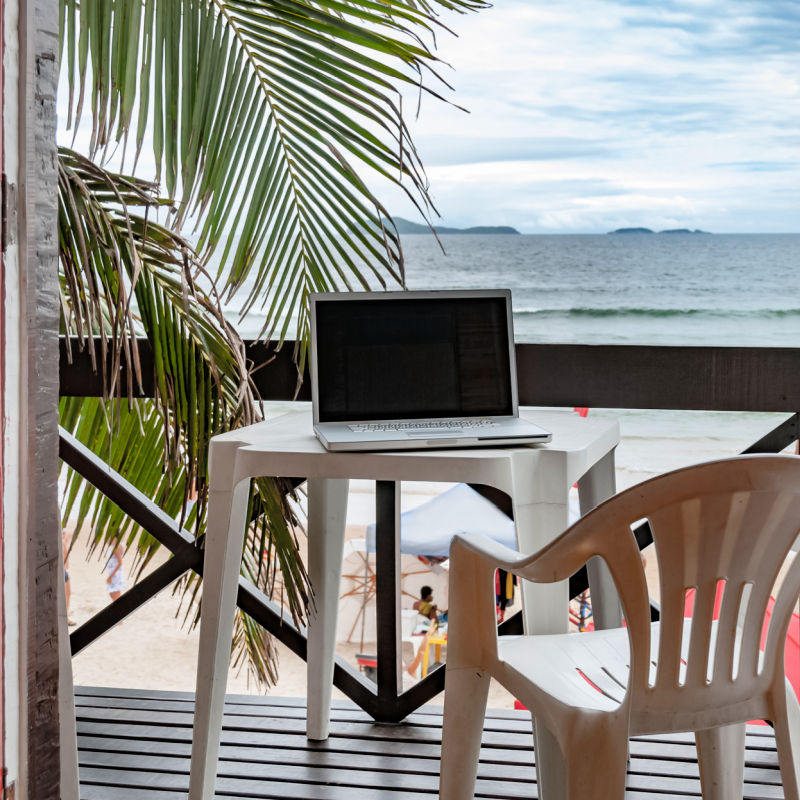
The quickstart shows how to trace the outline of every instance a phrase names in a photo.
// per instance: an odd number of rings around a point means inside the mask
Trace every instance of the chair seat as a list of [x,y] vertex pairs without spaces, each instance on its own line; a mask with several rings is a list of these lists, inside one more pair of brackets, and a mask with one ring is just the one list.
[[[622,703],[629,680],[630,663],[628,633],[623,627],[615,629],[553,635],[501,637],[498,642],[498,659],[512,672],[527,686],[533,685],[533,692],[547,695],[565,705],[604,711],[613,711]],[[659,622],[651,624],[650,645],[650,683],[655,683],[659,641]],[[685,618],[682,642],[680,677],[684,680],[691,619]],[[711,623],[713,640],[717,624],[716,620]]]
[[555,635],[499,637],[498,656],[502,668],[509,672],[509,683],[516,684],[519,678],[519,690],[514,686],[507,686],[527,707],[525,693],[544,694],[567,706],[604,711],[612,711],[618,708],[625,696],[629,672],[629,658],[628,635],[624,628],[609,630]]

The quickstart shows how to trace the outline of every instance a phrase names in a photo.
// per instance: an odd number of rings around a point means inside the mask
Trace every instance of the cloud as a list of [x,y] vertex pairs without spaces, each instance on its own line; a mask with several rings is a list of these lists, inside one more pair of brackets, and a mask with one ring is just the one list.
[[761,161],[746,161],[742,162],[733,162],[713,163],[708,165],[713,168],[731,168],[747,172],[772,172],[797,171],[800,166],[800,162],[796,161],[781,162]]
[[491,162],[528,161],[609,157],[618,154],[618,149],[603,142],[571,137],[547,137],[539,136],[521,137],[486,137],[433,135],[420,137],[416,143],[424,162],[430,166]]
[[510,224],[527,231],[595,231],[640,224],[650,227],[696,227],[721,231],[786,231],[797,229],[797,199],[800,102],[800,5],[793,0],[591,0],[556,5],[530,0],[506,0],[485,12],[447,20],[460,37],[440,40],[441,55],[455,70],[448,78],[456,88],[455,101],[469,109],[469,115],[440,103],[426,103],[412,129],[431,178],[432,190],[444,224]]

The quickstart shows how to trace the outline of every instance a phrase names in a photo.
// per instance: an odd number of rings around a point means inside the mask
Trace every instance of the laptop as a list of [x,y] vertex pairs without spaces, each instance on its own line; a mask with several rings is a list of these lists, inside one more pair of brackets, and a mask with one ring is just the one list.
[[321,443],[330,451],[444,448],[549,442],[552,434],[519,417],[510,290],[485,291],[425,291],[319,293],[310,295],[312,401],[314,430]]

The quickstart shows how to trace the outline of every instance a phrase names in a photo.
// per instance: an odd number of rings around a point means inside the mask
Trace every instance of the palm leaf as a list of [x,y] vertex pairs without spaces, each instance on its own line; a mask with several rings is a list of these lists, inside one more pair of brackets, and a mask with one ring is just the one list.
[[[104,152],[135,129],[138,155],[150,126],[158,180],[164,180],[169,196],[179,203],[178,223],[191,219],[198,227],[198,248],[207,259],[214,250],[231,299],[252,275],[257,288],[244,299],[243,314],[259,301],[266,304],[263,336],[281,339],[288,333],[290,310],[299,310],[298,339],[307,329],[306,302],[309,291],[369,286],[369,274],[384,287],[387,280],[403,283],[403,267],[399,236],[381,220],[390,216],[352,166],[403,187],[425,216],[432,210],[425,175],[404,120],[399,88],[410,85],[432,93],[440,63],[425,39],[444,28],[436,14],[441,10],[461,12],[485,6],[484,0],[439,0],[435,2],[342,0],[63,0],[67,74],[72,87],[86,77],[86,63],[92,63],[92,84],[76,88],[70,102],[71,115],[79,120],[84,96],[91,99],[94,153]],[[142,35],[118,36],[122,24]]]
[[[298,364],[302,374],[308,330],[307,298],[310,291],[404,282],[400,238],[361,172],[401,186],[426,218],[433,212],[425,174],[405,124],[401,92],[405,86],[435,95],[440,65],[433,49],[442,9],[461,13],[486,5],[478,0],[61,0],[61,53],[69,90],[67,125],[77,128],[83,114],[92,114],[90,155],[104,164],[112,154],[133,155],[133,172],[145,147],[153,152],[155,182],[163,182],[176,211],[172,231],[156,223],[156,211],[168,203],[157,198],[155,184],[108,173],[73,153],[62,152],[60,225],[63,323],[90,351],[106,382],[105,401],[63,402],[63,418],[98,452],[161,503],[183,516],[191,487],[199,481],[201,498],[186,520],[203,530],[207,445],[211,435],[259,417],[240,343],[221,313],[216,287],[203,275],[213,262],[224,302],[243,297],[242,315],[259,303],[265,309],[262,336],[283,342],[292,314],[297,311]],[[284,486],[259,480],[255,485],[242,571],[268,592],[280,589],[298,619],[310,601]],[[84,521],[93,520],[100,539],[121,535],[138,542],[142,565],[152,546],[106,502],[71,481],[66,502]],[[258,677],[268,678],[272,667],[262,639],[249,620],[241,620],[237,640]],[[142,378],[135,337],[144,332],[154,352],[156,393],[154,401],[133,400]],[[195,249],[178,232],[194,225]],[[198,583],[187,578],[186,597],[194,599]]]
[[[151,184],[108,172],[75,153],[61,149],[59,169],[60,208],[61,302],[65,332],[78,335],[80,344],[95,354],[95,363],[105,377],[105,399],[66,398],[61,401],[61,424],[169,514],[200,534],[205,530],[208,443],[212,435],[261,418],[244,360],[242,343],[225,321],[217,302],[199,288],[194,254],[183,239],[133,211],[133,206],[148,209],[162,205]],[[300,559],[284,485],[266,479],[255,482],[251,521],[245,547],[244,574],[270,597],[278,575],[296,623],[303,623],[309,596],[307,575]],[[136,553],[135,568],[140,573],[158,548],[158,543],[134,524],[128,516],[75,473],[68,471],[62,513],[79,530],[90,526],[94,537],[90,549],[118,540]],[[240,614],[237,623],[237,659],[246,657],[259,681],[274,679],[273,651],[250,637],[250,623]],[[145,334],[154,349],[155,399],[134,399],[143,380],[137,354],[137,336]],[[124,385],[117,378],[122,364],[131,365]],[[193,598],[192,578],[185,578],[181,587]],[[252,570],[252,564],[261,563],[263,553],[269,557],[267,568]],[[195,487],[200,488],[197,504],[187,502]]]
[[[199,533],[205,531],[205,515],[200,503],[193,505],[186,514],[185,494],[191,487],[186,468],[165,471],[161,466],[164,444],[160,412],[152,400],[135,400],[132,410],[125,405],[119,412],[116,428],[110,429],[105,402],[98,398],[62,398],[60,405],[60,423],[95,453],[103,454],[109,466],[154,500],[163,510],[190,530]],[[305,624],[309,593],[307,573],[299,556],[294,517],[286,503],[286,486],[275,480],[261,479],[256,483],[251,501],[251,520],[245,540],[242,574],[269,597],[282,603],[291,611],[296,625]],[[160,547],[159,542],[142,530],[120,509],[71,469],[66,469],[62,511],[64,525],[71,523],[77,531],[93,530],[89,551],[104,559],[108,546],[119,540],[132,558],[131,568],[135,577],[140,576]],[[247,667],[254,679],[264,686],[276,681],[276,655],[271,638],[243,612],[237,610],[233,641],[234,665]],[[184,622],[195,626],[199,620],[198,577],[189,572],[175,586],[174,591],[181,596]]]

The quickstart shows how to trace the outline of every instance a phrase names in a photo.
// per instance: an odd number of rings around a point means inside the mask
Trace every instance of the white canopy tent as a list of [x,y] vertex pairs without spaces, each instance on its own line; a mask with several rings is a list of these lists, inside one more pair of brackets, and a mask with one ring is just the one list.
[[[401,514],[400,535],[401,539],[400,548],[402,553],[414,555],[444,557],[449,555],[450,542],[457,533],[480,533],[512,549],[516,549],[515,524],[491,502],[465,484],[458,484],[440,495],[417,507]],[[366,527],[366,546],[368,552],[375,552],[375,523]]]
[[[445,609],[448,603],[447,564],[429,564],[429,568],[415,569],[411,557],[421,556],[438,559],[448,559],[451,539],[458,533],[480,533],[512,549],[517,549],[514,523],[490,501],[465,484],[458,484],[439,495],[401,514],[400,526],[403,584],[403,593],[416,598],[423,582],[433,587],[437,603]],[[362,642],[375,640],[374,597],[374,571],[368,554],[375,552],[376,523],[366,525],[365,539],[357,539],[346,549],[337,641],[352,641],[354,636]],[[577,498],[570,497],[570,523],[578,517]]]

